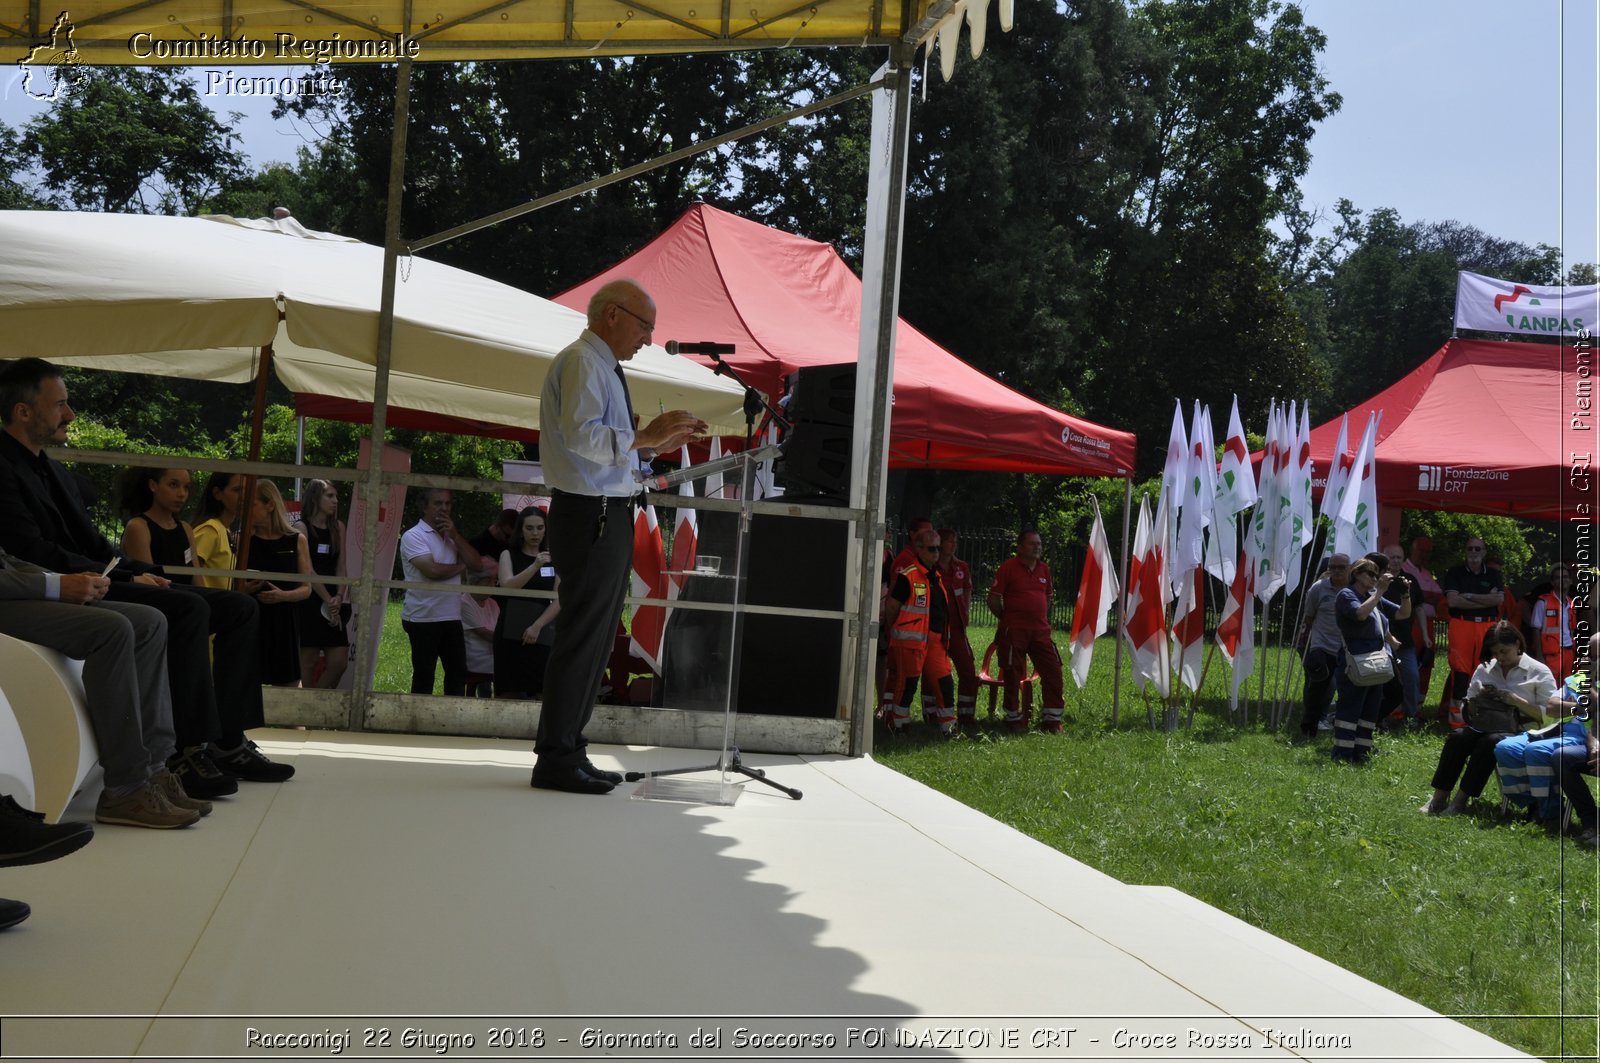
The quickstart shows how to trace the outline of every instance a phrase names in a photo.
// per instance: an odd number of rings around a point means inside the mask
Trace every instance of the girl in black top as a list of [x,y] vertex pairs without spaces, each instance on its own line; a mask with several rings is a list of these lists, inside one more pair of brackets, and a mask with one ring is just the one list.
[[[537,598],[504,598],[495,634],[495,688],[499,697],[522,698],[541,698],[544,675],[554,637],[553,622],[560,610],[558,600]],[[545,542],[546,514],[537,507],[527,507],[518,516],[519,539],[516,545],[502,552],[499,562],[500,587],[554,591],[558,583]]]
[[[260,665],[262,682],[274,685],[298,686],[301,676],[296,605],[311,594],[310,583],[304,580],[269,579],[259,582],[253,592],[260,606],[259,626],[261,643]],[[278,488],[270,480],[259,479],[251,510],[248,564],[252,571],[308,576],[313,575],[305,539],[290,526]]]
[[[299,624],[301,671],[304,680],[316,675],[315,687],[325,689],[336,688],[349,661],[349,637],[347,628],[351,615],[346,585],[312,583],[310,595],[299,605]],[[337,517],[339,500],[334,486],[326,479],[310,479],[301,494],[301,512],[295,527],[305,538],[312,568],[319,575],[344,576],[346,572],[343,549],[346,527]],[[315,672],[319,655],[325,660],[321,672]]]
[[[179,517],[188,503],[191,481],[189,471],[182,469],[137,468],[131,470],[124,476],[120,507],[127,520],[120,549],[127,558],[159,566],[194,567],[193,529]],[[182,574],[167,574],[173,583],[190,584],[192,577]]]

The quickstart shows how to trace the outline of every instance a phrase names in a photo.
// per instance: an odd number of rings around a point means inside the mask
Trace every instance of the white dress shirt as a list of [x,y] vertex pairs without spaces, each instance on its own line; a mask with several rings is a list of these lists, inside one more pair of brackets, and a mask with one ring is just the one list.
[[586,328],[577,340],[558,355],[547,374],[540,399],[540,456],[547,486],[567,493],[591,496],[630,497],[642,490],[637,452],[631,449],[635,436],[623,383],[617,375],[618,360],[605,342]]

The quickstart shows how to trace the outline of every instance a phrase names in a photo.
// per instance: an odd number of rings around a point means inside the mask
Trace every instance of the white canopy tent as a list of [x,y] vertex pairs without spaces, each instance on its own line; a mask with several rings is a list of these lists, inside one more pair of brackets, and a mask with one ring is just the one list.
[[[272,345],[274,370],[285,385],[296,391],[370,402],[373,396],[383,249],[305,229],[289,219],[243,223],[230,218],[185,218],[62,212],[0,211],[0,329],[9,355],[33,355],[66,365],[240,383],[253,379],[262,346]],[[583,315],[537,296],[449,266],[413,257],[403,260],[398,278],[389,401],[395,406],[537,429],[540,391],[549,362],[583,329]],[[641,350],[629,366],[630,388],[638,410],[690,408],[724,434],[742,433],[742,389],[688,359],[673,358],[654,346]]]

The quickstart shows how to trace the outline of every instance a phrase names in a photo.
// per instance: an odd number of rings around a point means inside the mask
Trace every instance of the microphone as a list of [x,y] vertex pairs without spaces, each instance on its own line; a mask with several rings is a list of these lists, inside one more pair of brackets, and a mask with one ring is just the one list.
[[691,354],[710,356],[735,353],[736,348],[734,344],[709,341],[689,342],[674,340],[669,340],[663,345],[670,355]]

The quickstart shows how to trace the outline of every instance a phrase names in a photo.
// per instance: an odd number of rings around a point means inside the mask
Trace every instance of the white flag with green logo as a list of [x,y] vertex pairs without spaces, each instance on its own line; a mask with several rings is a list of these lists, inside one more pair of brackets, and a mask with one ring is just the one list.
[[1303,403],[1300,409],[1300,417],[1291,467],[1293,474],[1293,495],[1291,501],[1293,546],[1289,557],[1290,563],[1287,575],[1286,592],[1292,595],[1300,584],[1304,549],[1312,541],[1313,533],[1312,486],[1313,466],[1311,455],[1308,403]]
[[1354,462],[1341,506],[1336,516],[1334,530],[1335,552],[1346,554],[1354,562],[1378,547],[1375,442],[1379,416],[1374,412],[1370,417]]
[[1233,400],[1220,468],[1215,481],[1212,534],[1206,548],[1207,570],[1228,586],[1233,585],[1239,549],[1237,515],[1256,503],[1257,493],[1246,440],[1235,395]]
[[1270,408],[1266,437],[1266,448],[1259,466],[1258,489],[1259,502],[1252,512],[1250,553],[1255,564],[1254,585],[1257,596],[1263,603],[1270,601],[1283,584],[1283,572],[1274,570],[1277,548],[1278,513],[1281,481],[1278,472],[1281,461],[1280,449],[1282,437],[1280,426],[1284,414],[1274,402]]

